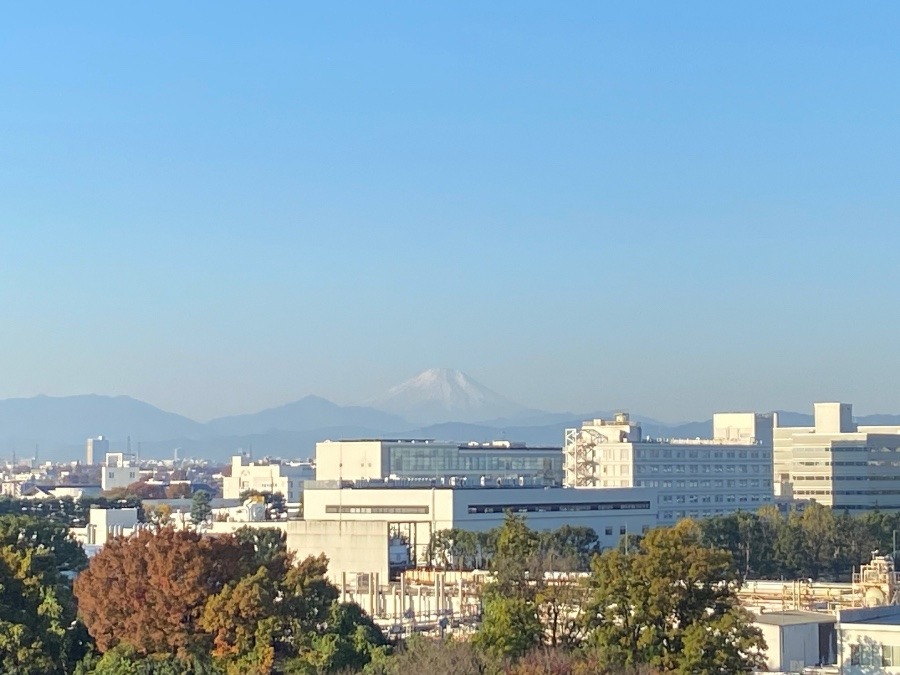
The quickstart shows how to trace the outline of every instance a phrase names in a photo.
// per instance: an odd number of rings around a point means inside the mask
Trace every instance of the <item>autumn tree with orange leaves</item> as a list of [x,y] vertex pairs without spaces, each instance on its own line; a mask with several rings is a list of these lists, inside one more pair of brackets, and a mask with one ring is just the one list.
[[[111,665],[124,661],[165,661],[185,673],[220,671],[229,675],[263,675],[286,668],[292,672],[333,672],[351,663],[364,664],[386,648],[382,634],[361,610],[337,604],[338,590],[326,579],[327,557],[313,555],[297,563],[287,549],[283,531],[242,528],[233,535],[210,537],[165,526],[157,531],[144,530],[131,537],[111,540],[91,561],[87,570],[76,580],[75,589],[81,616],[101,655],[97,672],[121,672]],[[324,642],[341,647],[326,659],[314,647]],[[214,670],[196,668],[201,663],[209,664]]]
[[247,573],[247,551],[231,537],[203,537],[195,532],[166,528],[157,533],[142,531],[131,537],[113,539],[92,559],[88,568],[75,582],[75,594],[79,603],[79,613],[102,653],[121,643],[134,649],[137,654],[172,653],[182,657],[209,649],[209,637],[198,625],[207,599]]

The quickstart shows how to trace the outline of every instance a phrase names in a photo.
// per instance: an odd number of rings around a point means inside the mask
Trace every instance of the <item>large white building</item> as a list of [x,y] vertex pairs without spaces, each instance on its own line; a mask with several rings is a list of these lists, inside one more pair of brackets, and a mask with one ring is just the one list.
[[530,485],[561,485],[563,478],[563,459],[560,447],[529,447],[524,444],[505,441],[464,444],[423,439],[363,440],[325,441],[316,444],[316,479],[321,480],[377,480],[391,478],[419,478],[463,482],[469,485],[487,485],[514,479]]
[[704,518],[740,510],[754,510],[773,501],[772,415],[752,413],[715,413],[712,439],[643,439],[640,425],[632,421],[626,413],[620,413],[611,421],[596,419],[584,422],[581,428],[566,429],[565,438],[565,481],[567,486],[605,488],[647,487],[659,490],[659,523],[668,524],[685,517]]
[[299,511],[303,482],[315,478],[315,467],[308,462],[298,463],[286,463],[274,461],[252,462],[244,463],[244,456],[232,456],[231,475],[223,478],[223,499],[239,499],[240,495],[249,490],[260,492],[279,493],[283,495],[289,513]]
[[776,423],[774,430],[774,474],[782,493],[796,500],[812,500],[835,509],[857,511],[900,508],[900,426],[862,426],[854,423],[851,404],[832,402],[814,403],[814,427],[781,427]]
[[[307,483],[304,493],[304,519],[308,526],[327,530],[330,522],[335,539],[325,551],[341,548],[340,571],[388,573],[390,542],[404,541],[408,547],[409,565],[426,563],[426,551],[433,532],[456,528],[474,531],[486,531],[501,525],[507,510],[524,516],[529,527],[536,530],[553,530],[565,525],[589,527],[596,532],[602,547],[615,547],[625,534],[641,534],[657,525],[657,490],[644,488],[577,490],[558,487],[469,487],[431,486],[421,481],[378,482],[374,481],[316,481]],[[339,542],[345,524],[352,539],[355,528],[375,526],[383,537],[375,547],[371,539],[366,539],[364,548],[355,549],[352,541]],[[292,544],[303,551],[303,541]]]

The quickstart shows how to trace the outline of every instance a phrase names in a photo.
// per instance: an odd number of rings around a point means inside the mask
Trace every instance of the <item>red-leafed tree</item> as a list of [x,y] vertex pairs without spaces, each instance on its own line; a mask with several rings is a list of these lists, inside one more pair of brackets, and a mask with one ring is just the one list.
[[182,656],[209,650],[210,637],[199,625],[205,604],[210,597],[247,574],[250,556],[246,546],[232,537],[201,537],[198,533],[167,528],[157,533],[142,531],[132,537],[113,539],[92,559],[88,569],[79,576],[74,584],[80,615],[102,653],[120,644],[133,648],[137,654],[173,653]]

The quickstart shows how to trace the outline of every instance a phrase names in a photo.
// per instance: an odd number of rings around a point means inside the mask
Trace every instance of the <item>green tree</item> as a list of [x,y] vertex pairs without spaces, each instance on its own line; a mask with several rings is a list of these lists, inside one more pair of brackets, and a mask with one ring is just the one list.
[[86,566],[87,558],[81,545],[70,537],[68,527],[64,524],[49,519],[25,515],[2,515],[0,519],[0,546],[39,548],[52,557],[54,567],[61,572],[77,572]]
[[496,548],[489,567],[494,576],[494,583],[499,594],[512,597],[533,599],[536,591],[537,572],[540,561],[539,536],[526,525],[525,518],[507,511],[504,518],[504,523],[498,530],[496,538]]
[[740,577],[729,551],[704,547],[700,529],[691,521],[685,520],[672,527],[653,530],[642,539],[639,550],[627,555],[611,550],[595,558],[590,582],[592,594],[586,614],[588,641],[610,666],[631,666],[643,664],[678,673],[749,672],[763,664],[759,653],[765,646],[760,634],[737,603],[736,593],[740,584]]
[[193,493],[191,511],[191,520],[194,525],[197,526],[206,521],[211,516],[212,510],[210,505],[211,499],[209,492],[203,490],[199,490]]
[[275,661],[275,646],[281,635],[284,621],[278,610],[279,594],[278,582],[266,568],[261,565],[256,573],[226,585],[223,590],[208,599],[199,623],[200,627],[213,636],[213,656],[218,658],[227,672],[237,675],[266,675],[271,672]]
[[799,512],[792,510],[782,524],[777,534],[775,546],[776,557],[779,563],[779,571],[780,575],[788,578],[795,577],[805,573],[809,566],[809,553],[805,545],[805,533]]
[[489,662],[483,653],[477,649],[467,640],[435,640],[414,633],[405,642],[400,644],[394,654],[389,659],[375,659],[365,668],[366,675],[406,675],[410,673],[437,673],[449,675],[483,675],[487,672],[495,672],[496,669],[489,671]]
[[0,548],[0,671],[17,675],[50,675],[66,673],[84,653],[86,634],[76,621],[76,608],[67,582],[58,572],[54,555],[42,547],[25,546],[20,548],[5,545]]
[[100,657],[90,657],[81,662],[73,675],[224,675],[208,655],[197,655],[187,659],[181,659],[171,654],[142,655],[129,646],[122,644],[108,651]]
[[830,572],[833,568],[838,549],[837,525],[832,509],[812,501],[804,510],[800,517],[800,521],[807,555],[806,571],[809,577],[817,580],[825,573]]
[[252,565],[257,566],[265,566],[276,573],[286,572],[293,560],[293,556],[288,552],[286,542],[286,534],[284,530],[272,527],[257,527],[245,526],[235,531],[234,535],[237,541],[248,546],[253,553]]
[[599,538],[593,529],[581,526],[564,525],[556,530],[539,534],[541,554],[548,560],[548,567],[554,571],[588,571],[592,557],[600,552]]
[[523,598],[494,593],[485,599],[482,624],[473,639],[475,645],[494,658],[517,658],[542,644],[543,628],[537,613],[535,603]]
[[318,630],[305,636],[303,645],[298,656],[287,663],[288,671],[298,673],[333,673],[342,671],[359,672],[374,659],[378,660],[390,651],[387,642],[382,632],[370,617],[355,603],[332,603],[325,625]]

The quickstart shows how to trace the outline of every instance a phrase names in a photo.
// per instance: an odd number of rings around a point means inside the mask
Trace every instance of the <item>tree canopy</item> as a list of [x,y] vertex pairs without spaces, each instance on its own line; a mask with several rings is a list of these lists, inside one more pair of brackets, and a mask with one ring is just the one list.
[[76,605],[65,572],[81,568],[85,555],[71,546],[70,542],[61,537],[58,524],[26,516],[8,516],[0,516],[0,672],[22,675],[53,675],[70,672],[75,662],[85,654],[87,634],[76,620]]
[[134,662],[147,662],[161,673],[180,666],[183,672],[264,675],[283,667],[296,672],[324,673],[352,666],[361,666],[384,651],[385,641],[380,629],[355,605],[338,605],[338,591],[326,578],[327,560],[323,555],[296,562],[286,549],[281,530],[244,528],[235,535],[208,537],[195,531],[164,527],[158,530],[145,529],[130,537],[113,539],[94,557],[74,585],[81,615],[102,656],[95,666],[111,673],[144,673]]
[[653,530],[642,539],[637,550],[626,555],[614,549],[595,557],[589,582],[591,595],[585,618],[588,645],[597,649],[607,664],[619,666],[648,665],[676,673],[750,672],[763,664],[760,654],[765,645],[759,631],[751,626],[751,617],[739,607],[736,594],[740,584],[739,574],[728,551],[704,546],[700,529],[694,522],[685,520],[672,527]]

